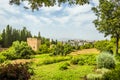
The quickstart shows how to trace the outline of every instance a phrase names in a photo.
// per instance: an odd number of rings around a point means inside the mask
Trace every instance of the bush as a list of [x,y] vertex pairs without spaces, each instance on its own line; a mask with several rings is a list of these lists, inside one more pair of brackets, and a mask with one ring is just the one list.
[[51,51],[52,49],[51,54],[51,55],[55,55],[54,56],[58,55],[65,56],[70,53],[73,49],[73,47],[69,44],[65,43],[67,44],[63,44],[60,42],[55,45],[51,47]]
[[6,57],[6,59],[11,60],[16,59],[20,56],[17,56],[15,53],[15,49],[12,47],[10,47],[10,48],[0,53],[2,54],[2,55]]
[[70,57],[65,57],[57,56],[59,57],[55,57],[44,59],[42,63],[43,64],[50,64],[59,62],[64,61],[66,61],[70,59]]
[[20,52],[19,56],[20,54],[20,58],[28,59],[32,57],[31,56],[34,52],[32,50],[28,49],[24,49]]
[[115,56],[116,61],[120,62],[120,55],[116,55],[118,56]]
[[70,64],[66,62],[64,63],[61,65],[60,65],[59,69],[61,70],[65,70],[69,68],[67,67],[71,65]]
[[78,64],[80,65],[84,65],[84,61],[80,60],[79,60]]
[[75,57],[73,57],[70,62],[70,63],[76,65],[74,64],[78,64],[79,60],[79,58]]
[[13,42],[13,45],[12,46],[15,50],[15,54],[20,57],[17,58],[23,58],[27,59],[31,57],[31,55],[35,54],[35,53],[30,46],[29,47],[27,43],[22,41],[21,43],[17,41]]
[[26,64],[9,64],[5,65],[1,65],[0,68],[0,80],[26,80],[30,79],[31,74],[30,73],[28,70],[29,70],[29,66]]
[[100,50],[101,52],[104,51],[108,51],[112,53],[114,52],[112,51],[114,47],[114,43],[108,40],[100,40],[102,41],[98,41],[94,43],[96,49]]
[[117,63],[116,67],[114,67],[116,68],[104,74],[103,77],[104,79],[102,80],[119,80],[120,78],[120,63]]
[[72,64],[87,65],[95,65],[96,63],[96,55],[81,55],[77,57],[73,57],[70,62]]
[[102,74],[88,74],[87,76],[87,80],[103,80]]
[[43,54],[51,52],[50,51],[49,45],[48,47],[46,44],[42,44],[39,49],[38,52],[38,54]]
[[103,75],[111,70],[103,68],[102,69],[98,69],[94,72],[96,73],[88,74],[87,76],[87,80],[103,80]]
[[11,60],[16,59],[23,58],[27,59],[32,57],[30,56],[36,53],[32,50],[32,48],[28,46],[26,42],[22,42],[20,43],[19,41],[15,41],[14,43],[13,41],[13,44],[10,48],[5,51],[1,52],[2,55],[6,57],[6,59]]
[[116,69],[111,71],[104,74],[103,76],[103,80],[120,80],[120,68],[118,68]]
[[6,57],[1,54],[0,55],[0,63],[3,63],[6,59]]
[[97,60],[97,67],[100,68],[109,68],[107,69],[115,68],[115,60],[113,56],[114,55],[112,55],[108,53],[102,53],[98,55]]

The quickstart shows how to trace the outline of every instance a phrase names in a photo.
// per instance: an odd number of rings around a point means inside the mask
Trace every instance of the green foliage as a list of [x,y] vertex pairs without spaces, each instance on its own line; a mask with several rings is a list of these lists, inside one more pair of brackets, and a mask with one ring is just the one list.
[[55,58],[45,59],[43,62],[43,64],[50,64],[59,62],[69,60],[71,58],[67,57],[57,57]]
[[64,55],[66,55],[70,53],[71,51],[72,53],[72,46],[69,44],[64,44]]
[[[33,56],[33,51],[29,49],[23,49],[20,53],[20,57],[26,59],[32,58],[31,57],[32,54]],[[32,52],[31,53],[31,51],[32,51]]]
[[81,55],[77,57],[73,57],[70,62],[72,64],[87,65],[95,65],[96,63],[96,56],[94,55]]
[[30,58],[31,54],[32,55],[36,53],[31,49],[33,48],[29,47],[27,43],[22,41],[21,43],[17,41],[15,41],[12,46],[15,50],[16,55],[20,57],[18,58],[27,58],[25,59]]
[[[103,80],[103,75],[110,71],[109,69],[103,68],[102,69],[98,69],[94,71],[96,72],[88,74],[87,76],[87,80]],[[109,79],[108,78],[108,80],[109,80]]]
[[90,43],[86,43],[88,44],[81,45],[80,48],[81,49],[87,49],[94,48],[94,44]]
[[102,74],[88,74],[87,76],[87,80],[103,80]]
[[6,59],[11,60],[16,59],[20,56],[17,56],[14,48],[12,47],[10,47],[10,48],[0,53],[2,54],[2,55],[6,57]]
[[73,57],[70,62],[70,63],[76,65],[74,64],[78,64],[79,60],[79,58],[75,57]]
[[49,38],[41,37],[41,44],[47,44],[45,45],[50,46],[50,39]]
[[120,36],[120,27],[119,29],[120,22],[119,24],[120,19],[119,17],[120,11],[120,3],[119,5],[120,1],[118,0],[99,0],[99,5],[95,7],[92,8],[92,9],[95,13],[98,18],[95,20],[94,21],[95,27],[96,25],[97,30],[99,30],[99,32],[104,33],[106,37],[107,36],[110,35],[114,38],[116,38],[116,54],[118,54],[118,44]]
[[110,50],[112,54],[113,52],[112,51],[114,47],[114,45],[111,41],[105,40],[100,40],[102,41],[98,41],[94,43],[96,49],[100,50],[101,52],[104,51],[109,51],[110,53]]
[[71,57],[67,56],[65,57],[59,56],[55,56],[57,57],[50,57],[40,60],[40,63],[39,61],[37,65],[42,65],[43,64],[47,65],[48,64],[58,63],[58,62],[70,60]]
[[120,71],[120,65],[118,68],[114,69],[113,70],[108,72],[103,75],[103,80],[119,80],[120,78],[120,73],[119,75]]
[[63,64],[67,61],[62,61],[64,62],[61,62],[53,64],[47,65],[37,66],[33,67],[35,68],[35,75],[31,77],[31,80],[49,80],[47,79],[52,80],[83,80],[81,78],[85,75],[86,75],[92,72],[94,68],[94,66],[92,66],[88,65],[90,66],[86,65],[87,66],[83,65],[85,66],[75,65],[68,66],[68,69],[66,70],[59,70],[61,64]]
[[67,67],[71,65],[70,64],[66,62],[62,64],[61,64],[59,68],[61,70],[65,70],[69,68]]
[[[62,3],[68,3],[69,5],[76,4],[82,5],[90,2],[88,1],[90,0],[37,0],[30,2],[32,1],[27,0],[28,1],[28,5],[31,7],[26,6],[23,8],[28,9],[29,9],[29,8],[33,10],[34,11],[35,10],[39,10],[39,7],[40,9],[43,5],[44,6],[48,7],[53,6],[57,4],[60,6]],[[23,2],[26,1],[26,0],[10,0],[10,2],[9,0],[10,4],[14,4],[19,5]]]
[[53,52],[52,51],[52,55],[58,55],[65,56],[71,52],[72,50],[73,49],[71,45],[67,44],[62,44],[60,41],[59,44],[58,42],[56,46],[55,44],[52,48]]
[[0,33],[0,44],[2,44],[2,35]]
[[120,56],[118,55],[119,56],[115,56],[116,61],[120,62]]
[[1,40],[0,42],[2,42],[2,48],[3,47],[9,47],[13,44],[11,43],[17,40],[20,41],[26,41],[27,39],[27,37],[32,37],[31,33],[29,33],[31,32],[27,30],[26,27],[25,28],[24,26],[22,30],[17,30],[12,28],[11,26],[7,25],[6,29],[3,29],[3,31],[1,35],[2,39],[2,41]]
[[45,45],[47,44],[42,44],[39,49],[38,53],[41,54],[50,53],[50,49],[49,46]]
[[0,63],[3,63],[6,59],[7,58],[0,53]]
[[14,44],[7,50],[0,53],[5,56],[7,60],[8,59],[11,60],[21,58],[26,58],[27,59],[31,57],[31,55],[35,54],[35,52],[31,49],[32,48],[28,46],[27,43],[22,41],[21,44],[19,41],[16,41],[12,43]]
[[0,68],[0,80],[26,80],[30,79],[31,74],[30,73],[28,70],[29,70],[29,66],[25,64],[9,64],[5,65],[1,65]]
[[103,52],[104,53],[100,53],[97,58],[97,67],[100,68],[109,68],[107,69],[115,68],[115,61],[114,56],[109,53]]

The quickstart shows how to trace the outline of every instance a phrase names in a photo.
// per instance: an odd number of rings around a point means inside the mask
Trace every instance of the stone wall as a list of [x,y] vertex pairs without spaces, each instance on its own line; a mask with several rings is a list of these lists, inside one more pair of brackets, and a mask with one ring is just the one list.
[[27,38],[27,42],[30,47],[35,51],[37,51],[38,50],[40,45],[41,45],[41,40],[36,38]]

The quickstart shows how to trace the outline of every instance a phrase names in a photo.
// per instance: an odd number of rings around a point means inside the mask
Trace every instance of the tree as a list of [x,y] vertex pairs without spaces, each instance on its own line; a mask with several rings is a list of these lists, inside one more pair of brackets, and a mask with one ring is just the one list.
[[101,31],[100,32],[105,34],[105,36],[111,35],[112,37],[116,38],[116,56],[118,53],[118,44],[120,36],[120,0],[99,0],[99,2],[100,2],[98,6],[92,8],[92,9],[95,13],[97,17],[96,21],[95,19],[94,21],[95,27],[96,25],[97,30]]
[[8,25],[7,26],[5,29],[4,28],[1,34],[2,40],[0,41],[2,45],[2,47],[8,47],[12,45],[12,42],[19,40],[17,41],[26,41],[28,37],[32,37],[31,32],[26,29],[26,27],[22,27],[24,28],[22,30],[12,29],[12,27]]
[[113,53],[114,43],[113,43],[111,39],[111,41],[107,40],[100,40],[102,41],[98,41],[94,43],[94,47],[102,52],[106,51],[110,53]]
[[38,38],[41,39],[41,36],[39,31],[38,34]]
[[[39,10],[40,7],[44,6],[48,7],[53,6],[57,4],[60,6],[62,3],[68,3],[70,5],[75,4],[82,5],[90,2],[90,0],[10,0],[9,3],[12,4],[20,5],[22,2],[28,2],[28,4],[33,11],[35,10]],[[29,7],[28,6],[24,6],[25,9],[29,9]]]
[[2,43],[2,34],[0,34],[0,46]]

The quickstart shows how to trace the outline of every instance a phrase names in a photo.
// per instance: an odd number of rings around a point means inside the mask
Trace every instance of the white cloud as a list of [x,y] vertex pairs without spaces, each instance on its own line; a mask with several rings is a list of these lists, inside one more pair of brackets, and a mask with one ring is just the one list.
[[91,5],[86,4],[86,5],[81,6],[77,5],[73,7],[66,7],[64,10],[64,12],[68,14],[69,15],[73,16],[74,15],[78,15],[78,14],[87,12],[91,10]]
[[39,18],[35,17],[37,16],[26,14],[25,13],[23,18],[27,20],[28,21],[30,21],[34,23],[39,23]]
[[[26,26],[33,34],[37,34],[39,30],[41,32],[42,36],[53,38],[69,38],[92,39],[103,39],[103,35],[99,34],[97,30],[95,28],[92,22],[95,18],[96,18],[94,14],[91,10],[92,5],[88,5],[88,4],[81,6],[75,5],[77,6],[67,7],[64,6],[60,7],[56,6],[52,7],[43,7],[37,12],[33,12],[22,9],[24,8],[20,6],[12,6],[7,3],[10,1],[6,0],[0,0],[0,23],[2,26],[2,27],[0,26],[0,29],[9,24],[17,28],[23,28],[21,27]],[[98,1],[96,0],[92,0],[96,6],[98,3]],[[23,3],[24,5],[28,5],[27,3]]]
[[61,7],[60,7],[56,5],[52,7],[44,7],[44,6],[39,9],[45,13],[50,13],[61,10],[63,8]]
[[50,18],[44,17],[40,16],[42,17],[39,17],[39,21],[40,20],[47,24],[51,24],[53,22]]
[[68,16],[64,16],[60,17],[53,17],[52,19],[53,21],[58,23],[61,24],[65,24],[70,21],[70,17]]
[[9,0],[4,0],[0,1],[1,6],[0,4],[0,9],[1,11],[0,12],[3,10],[10,13],[15,14],[19,14],[21,12],[17,9],[20,7],[10,5],[9,2]]
[[93,6],[97,6],[99,4],[99,0],[91,0],[91,2],[95,5]]

